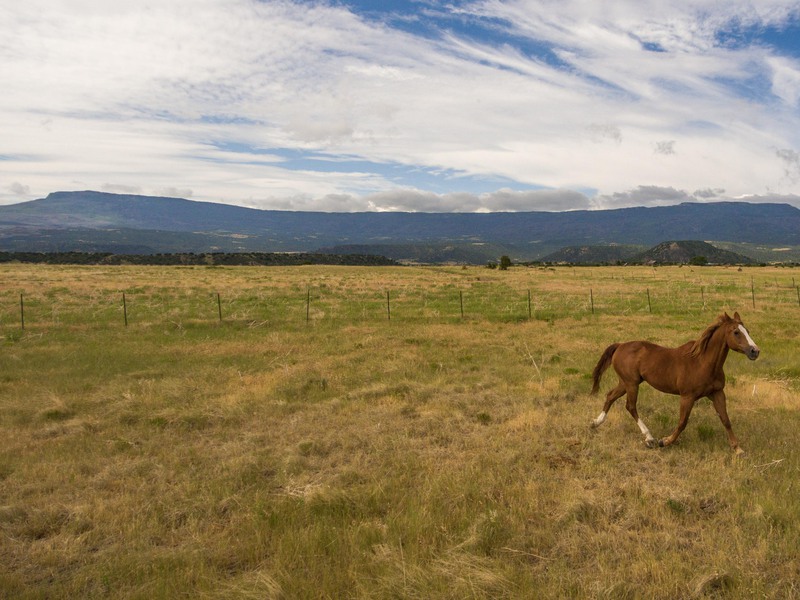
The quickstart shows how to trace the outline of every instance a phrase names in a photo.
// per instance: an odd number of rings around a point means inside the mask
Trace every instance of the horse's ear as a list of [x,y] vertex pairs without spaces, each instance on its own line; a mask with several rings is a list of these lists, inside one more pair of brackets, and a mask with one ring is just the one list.
[[737,310],[734,314],[734,317],[733,317],[735,321],[741,322],[741,318]]
[[723,312],[725,320],[730,320],[731,318],[727,313],[725,310],[724,314]]

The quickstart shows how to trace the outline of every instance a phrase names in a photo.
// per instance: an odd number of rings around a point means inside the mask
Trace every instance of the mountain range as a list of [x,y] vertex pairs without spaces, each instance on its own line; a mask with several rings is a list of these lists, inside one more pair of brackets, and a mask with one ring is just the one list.
[[394,259],[427,262],[457,261],[479,263],[507,254],[515,260],[537,260],[566,246],[627,245],[650,247],[666,240],[706,240],[762,261],[775,252],[776,260],[794,259],[800,244],[800,210],[788,204],[730,202],[708,203],[687,203],[664,207],[562,212],[424,213],[373,212],[347,213],[302,212],[265,210],[176,198],[115,194],[89,191],[51,193],[46,198],[0,207],[0,251],[82,251],[145,254],[181,252],[345,252],[352,249],[360,254],[381,254]]

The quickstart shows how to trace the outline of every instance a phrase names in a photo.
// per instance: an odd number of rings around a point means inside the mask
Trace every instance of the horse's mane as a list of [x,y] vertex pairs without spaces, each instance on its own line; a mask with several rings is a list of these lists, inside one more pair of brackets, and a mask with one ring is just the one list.
[[697,340],[692,343],[687,352],[689,356],[695,358],[701,355],[706,349],[711,338],[719,327],[731,320],[731,318],[726,314],[722,314],[710,325],[706,329]]

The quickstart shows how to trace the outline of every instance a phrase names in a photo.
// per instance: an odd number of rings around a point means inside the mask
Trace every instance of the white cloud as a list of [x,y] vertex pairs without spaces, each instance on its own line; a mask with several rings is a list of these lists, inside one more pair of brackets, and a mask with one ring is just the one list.
[[155,194],[159,196],[168,197],[172,197],[183,198],[187,199],[193,197],[193,190],[188,188],[167,187],[155,190]]
[[595,199],[599,208],[619,208],[635,206],[660,206],[692,201],[696,198],[684,191],[670,187],[650,186],[638,186],[637,188],[624,192],[616,192],[612,194],[599,196]]
[[755,203],[780,203],[789,204],[800,207],[800,195],[794,194],[749,194],[735,197],[727,194],[724,189],[707,189],[697,190],[692,193],[671,187],[649,186],[640,186],[625,192],[617,192],[607,195],[599,195],[593,199],[597,208],[606,209],[621,208],[639,206],[662,206],[688,202],[704,202],[737,201]]
[[[596,189],[605,200],[621,190],[724,189],[731,195],[800,192],[800,176],[790,154],[800,147],[800,70],[794,61],[762,47],[728,47],[717,42],[717,32],[730,25],[779,25],[798,14],[796,2],[772,0],[760,2],[701,0],[614,2],[515,0],[459,3],[464,18],[489,18],[499,36],[503,26],[510,32],[505,43],[461,35],[456,28],[427,38],[358,17],[342,4],[239,0],[176,0],[156,2],[30,0],[0,10],[0,62],[7,85],[0,97],[0,181],[25,181],[23,188],[1,187],[0,203],[43,195],[58,189],[123,189],[269,207],[338,207],[343,210],[508,210],[586,208],[590,201],[576,190]],[[453,192],[432,191],[383,169],[350,167],[319,169],[290,163],[276,149],[340,155],[374,165],[398,165],[460,175],[441,178]],[[557,191],[476,193],[467,187],[472,177],[506,181],[519,188],[542,187]],[[758,102],[744,93],[765,77],[774,97]],[[453,9],[450,5],[429,4],[429,19]],[[638,195],[623,191],[602,202],[628,202]]]
[[284,199],[279,208],[285,210],[360,211],[448,212],[530,211],[534,210],[553,211],[584,209],[594,208],[592,202],[583,194],[569,190],[543,190],[517,191],[502,189],[495,192],[483,194],[459,193],[436,194],[432,192],[410,189],[397,189],[359,196],[348,194],[331,194],[321,198],[299,196]]
[[786,178],[793,182],[797,182],[800,181],[800,153],[792,149],[780,149],[776,151],[776,155],[782,163]]
[[772,71],[772,92],[786,102],[789,106],[793,107],[797,106],[800,99],[800,64],[794,61],[781,57],[771,57],[766,60]]
[[106,183],[101,186],[101,191],[118,194],[131,194],[135,195],[142,194],[142,188],[138,186],[120,184]]
[[673,140],[655,141],[655,153],[663,155],[671,155],[675,154],[675,141]]
[[30,194],[30,187],[22,184],[18,182],[14,181],[6,188],[13,194],[19,196],[25,196]]

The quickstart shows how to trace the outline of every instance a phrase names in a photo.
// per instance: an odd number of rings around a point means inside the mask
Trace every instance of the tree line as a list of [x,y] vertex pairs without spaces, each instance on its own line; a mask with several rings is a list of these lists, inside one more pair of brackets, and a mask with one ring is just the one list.
[[119,254],[100,252],[0,252],[0,263],[32,263],[62,265],[111,265],[214,266],[280,266],[313,265],[372,266],[388,266],[400,264],[393,260],[382,256],[362,254],[284,253],[249,252],[245,253],[185,253],[163,254]]

